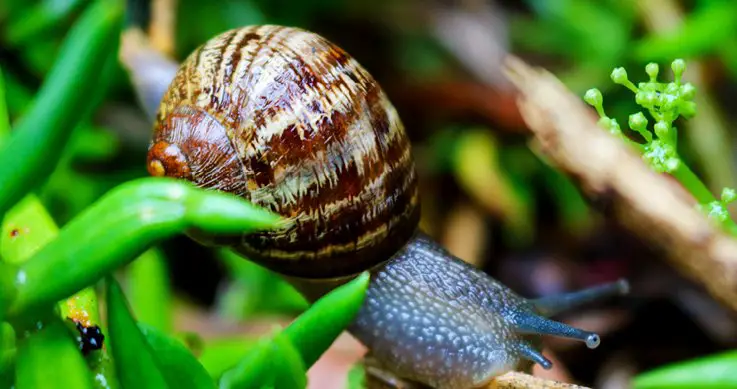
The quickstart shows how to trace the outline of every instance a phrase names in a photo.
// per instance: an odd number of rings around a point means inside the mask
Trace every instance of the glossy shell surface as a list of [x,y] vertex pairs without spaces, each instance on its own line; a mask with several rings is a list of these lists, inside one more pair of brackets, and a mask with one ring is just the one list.
[[267,25],[247,27],[228,31],[212,39],[193,52],[180,67],[160,106],[147,161],[149,174],[189,179],[201,187],[231,192],[283,216],[290,222],[288,228],[215,240],[233,247],[246,256],[280,273],[298,277],[321,278],[354,274],[386,260],[403,246],[416,229],[419,213],[416,175],[409,141],[396,111],[378,84],[360,64],[344,51],[321,36],[301,29]]

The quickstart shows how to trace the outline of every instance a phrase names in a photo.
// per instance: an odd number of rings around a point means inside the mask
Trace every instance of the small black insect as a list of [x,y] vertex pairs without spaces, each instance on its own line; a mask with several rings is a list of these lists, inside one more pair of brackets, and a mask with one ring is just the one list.
[[92,351],[101,349],[103,345],[104,337],[100,328],[96,325],[86,327],[80,322],[76,322],[76,328],[80,334],[79,341],[79,347],[82,353],[86,356]]

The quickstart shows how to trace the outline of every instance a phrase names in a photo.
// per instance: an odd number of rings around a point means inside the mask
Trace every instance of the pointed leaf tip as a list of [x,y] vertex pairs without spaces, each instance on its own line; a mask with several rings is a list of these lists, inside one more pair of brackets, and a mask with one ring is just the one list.
[[354,279],[330,292],[318,300],[285,329],[284,333],[295,346],[302,356],[305,365],[308,370],[332,344],[335,340],[352,322],[359,311],[364,301],[366,292],[370,283],[370,272],[363,272]]
[[139,329],[135,320],[132,316],[126,299],[120,286],[112,276],[107,276],[106,281],[106,294],[107,316],[109,328],[109,345],[115,365],[115,370],[118,376],[122,389],[135,388],[168,388],[167,383],[156,362],[154,352]]

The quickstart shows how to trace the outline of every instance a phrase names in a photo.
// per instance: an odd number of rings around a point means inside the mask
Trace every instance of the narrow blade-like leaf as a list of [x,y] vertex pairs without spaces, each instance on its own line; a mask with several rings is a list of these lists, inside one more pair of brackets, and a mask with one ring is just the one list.
[[362,306],[369,283],[370,277],[368,272],[364,272],[355,279],[329,293],[317,301],[282,332],[293,343],[302,357],[305,365],[308,370],[332,344],[335,340],[352,322]]
[[271,346],[272,340],[268,339],[261,342],[247,353],[248,354],[234,367],[225,371],[222,375],[219,381],[219,389],[251,388],[274,387],[275,373],[272,367],[273,350]]
[[269,341],[264,341],[251,350],[238,365],[224,372],[219,382],[222,389],[261,387],[271,385],[278,387],[303,387],[307,383],[303,380],[305,373],[332,344],[339,335],[349,326],[362,306],[370,279],[369,272],[364,272],[359,276],[322,297],[285,329]]
[[276,358],[273,359],[275,379],[275,384],[277,388],[292,389],[304,389],[307,385],[307,381],[306,370],[299,352],[288,338],[282,333],[274,337],[272,344],[273,353]]
[[122,389],[147,388],[153,388],[157,389],[168,388],[165,378],[156,363],[154,352],[141,332],[131,314],[125,297],[118,283],[111,277],[107,277],[106,282],[106,291],[107,313],[109,332],[109,344],[115,365],[116,370]]
[[225,371],[233,367],[259,343],[259,339],[239,338],[235,339],[227,338],[211,341],[206,343],[202,352],[199,357],[199,361],[213,379],[219,379]]
[[153,326],[139,322],[138,327],[153,351],[157,365],[170,387],[180,389],[198,389],[215,388],[214,380],[210,377],[208,373],[192,354],[181,342],[166,335]]

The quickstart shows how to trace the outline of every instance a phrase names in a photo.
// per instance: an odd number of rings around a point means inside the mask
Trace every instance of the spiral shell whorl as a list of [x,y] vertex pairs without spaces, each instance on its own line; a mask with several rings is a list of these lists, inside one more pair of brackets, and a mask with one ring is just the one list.
[[242,236],[234,246],[241,253],[283,274],[313,278],[332,277],[357,273],[387,259],[404,245],[415,230],[419,216],[416,175],[409,142],[397,113],[376,81],[347,53],[320,36],[300,29],[277,26],[254,26],[228,31],[210,40],[190,55],[182,65],[161,104],[149,153],[149,171],[189,179],[203,187],[230,191],[293,221],[289,229]]

